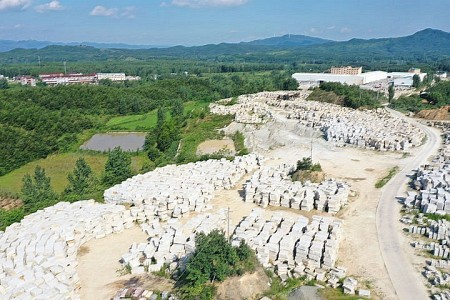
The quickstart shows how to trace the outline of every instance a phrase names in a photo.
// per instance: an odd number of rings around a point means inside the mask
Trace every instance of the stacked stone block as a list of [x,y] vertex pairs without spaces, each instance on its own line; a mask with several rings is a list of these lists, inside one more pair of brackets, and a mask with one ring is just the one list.
[[269,205],[274,206],[279,206],[296,209],[310,211],[314,209],[321,211],[325,211],[333,214],[337,213],[347,202],[350,189],[348,185],[343,183],[332,180],[327,180],[317,184],[307,182],[303,184],[297,180],[293,182],[290,175],[294,169],[293,165],[283,164],[276,167],[263,167],[254,173],[251,178],[245,185],[245,201],[255,203],[264,208]]
[[151,172],[133,177],[105,191],[104,196],[106,203],[131,203],[136,206],[132,213],[141,221],[157,219],[164,221],[174,218],[178,218],[192,211],[201,212],[208,208],[208,203],[214,196],[216,191],[233,187],[245,174],[252,171],[258,167],[260,158],[252,153],[248,155],[237,157],[232,161],[224,159],[218,160],[211,160],[178,166],[172,165],[157,169]]
[[135,219],[123,206],[107,204],[98,204],[93,200],[71,203],[62,202],[27,216],[19,223],[12,224],[4,232],[0,232],[0,299],[78,299],[79,297],[76,291],[79,286],[79,279],[75,269],[77,264],[76,257],[79,246],[93,238],[101,238],[114,232],[119,232],[134,225]]

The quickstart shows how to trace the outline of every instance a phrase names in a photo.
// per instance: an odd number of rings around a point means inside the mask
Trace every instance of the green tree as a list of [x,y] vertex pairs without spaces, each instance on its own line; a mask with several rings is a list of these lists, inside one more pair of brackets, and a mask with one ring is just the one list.
[[164,123],[165,119],[165,113],[163,108],[161,107],[159,107],[157,111],[157,123],[156,127],[159,131],[161,129]]
[[388,91],[388,95],[389,103],[391,103],[394,97],[395,93],[394,85],[392,82],[390,85],[389,83]]
[[157,137],[157,148],[162,152],[166,151],[171,145],[173,142],[179,139],[179,130],[172,119],[164,122]]
[[122,151],[120,147],[117,147],[108,153],[108,157],[107,161],[105,165],[105,171],[103,179],[103,183],[109,186],[119,183],[123,181],[132,176],[131,161],[131,157],[126,153]]
[[420,76],[416,74],[413,77],[413,86],[414,88],[418,88],[420,86],[421,82]]
[[72,172],[68,174],[68,179],[69,183],[64,192],[66,194],[70,194],[80,196],[84,195],[90,191],[90,188],[95,181],[92,170],[83,158],[79,158],[76,162],[76,166]]
[[8,89],[9,87],[9,85],[7,79],[4,78],[0,78],[0,90],[3,89]]
[[25,212],[30,213],[53,204],[56,200],[57,196],[51,187],[50,182],[51,181],[50,177],[46,177],[45,170],[39,166],[36,166],[34,176],[27,174],[23,177],[22,195],[22,199],[24,203]]
[[172,106],[171,113],[172,118],[176,118],[183,117],[184,111],[184,107],[183,102],[179,99],[175,99]]

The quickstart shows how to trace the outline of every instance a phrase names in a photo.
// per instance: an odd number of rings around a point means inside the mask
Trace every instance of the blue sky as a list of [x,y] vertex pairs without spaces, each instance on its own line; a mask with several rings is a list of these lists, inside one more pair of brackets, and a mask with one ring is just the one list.
[[137,1],[121,0],[58,0],[0,0],[0,39],[21,40],[29,39],[68,42],[119,42],[131,44],[162,45],[197,45],[210,43],[246,41],[285,34],[301,34],[337,40],[347,40],[354,37],[365,38],[392,37],[408,35],[425,28],[434,28],[450,32],[450,0],[380,0],[376,1],[360,0],[318,0],[314,1],[292,0],[144,0]]

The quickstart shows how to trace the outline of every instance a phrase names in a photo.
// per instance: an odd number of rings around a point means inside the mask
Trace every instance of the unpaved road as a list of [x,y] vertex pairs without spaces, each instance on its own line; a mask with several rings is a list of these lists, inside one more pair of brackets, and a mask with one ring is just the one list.
[[[396,197],[404,194],[409,179],[407,176],[411,171],[427,161],[430,155],[436,153],[441,143],[440,133],[435,129],[427,127],[414,121],[411,121],[425,132],[427,136],[427,140],[420,152],[393,178],[389,182],[384,188],[378,206],[376,216],[376,223],[381,253],[391,281],[394,287],[397,298],[402,300],[417,299],[430,299],[420,274],[414,267],[404,248],[406,238],[402,233],[399,223],[400,216],[399,207]],[[401,116],[398,113],[392,112],[394,115]]]

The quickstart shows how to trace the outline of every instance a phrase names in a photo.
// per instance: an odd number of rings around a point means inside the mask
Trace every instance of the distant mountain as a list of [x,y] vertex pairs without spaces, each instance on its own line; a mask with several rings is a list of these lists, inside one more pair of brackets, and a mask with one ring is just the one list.
[[278,37],[273,37],[264,39],[256,40],[242,44],[262,46],[290,47],[307,46],[328,43],[333,41],[329,40],[313,37],[302,35],[294,35],[289,34]]
[[0,40],[0,52],[6,52],[15,49],[19,48],[26,49],[40,49],[50,45],[69,46],[77,46],[81,45],[94,47],[100,49],[106,49],[110,48],[121,49],[141,49],[158,48],[165,47],[167,46],[144,45],[133,45],[122,43],[107,43],[85,42],[71,42],[67,43],[61,42],[39,41],[33,40],[22,40],[18,41],[8,40]]
[[249,62],[279,63],[283,64],[302,61],[329,62],[333,63],[360,64],[382,60],[396,60],[418,62],[424,63],[441,59],[450,58],[450,33],[433,29],[426,29],[409,36],[394,38],[371,39],[367,40],[357,39],[342,42],[338,42],[298,35],[288,35],[249,42],[212,44],[208,45],[188,47],[180,46],[165,48],[137,49],[109,48],[100,48],[86,45],[68,46],[53,45],[38,49],[16,49],[0,54],[0,63],[10,64],[36,62],[36,56],[40,57],[42,61],[52,62],[61,61],[95,61],[118,60],[146,60],[156,58],[203,59],[226,62],[244,61]]

